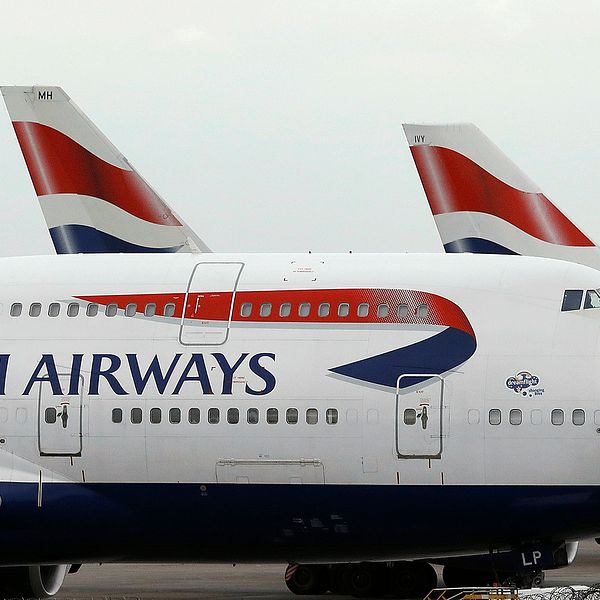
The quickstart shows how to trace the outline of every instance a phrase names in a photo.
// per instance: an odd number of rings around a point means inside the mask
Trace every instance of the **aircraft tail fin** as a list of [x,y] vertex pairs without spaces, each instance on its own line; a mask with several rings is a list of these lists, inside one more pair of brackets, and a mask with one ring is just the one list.
[[60,254],[114,252],[210,252],[208,248],[136,171],[128,161],[72,101],[60,87],[5,86],[0,88],[3,96],[56,250]]
[[600,268],[600,252],[594,243],[545,196],[540,188],[472,123],[440,125],[404,124],[404,130],[432,212],[446,252],[466,252],[490,254],[513,254],[561,259]]

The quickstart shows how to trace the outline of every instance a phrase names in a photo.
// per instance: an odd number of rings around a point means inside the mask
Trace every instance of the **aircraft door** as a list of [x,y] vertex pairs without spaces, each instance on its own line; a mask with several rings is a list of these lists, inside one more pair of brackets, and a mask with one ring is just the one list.
[[[444,403],[444,381],[439,375],[428,375],[410,374],[398,377],[396,389],[396,448],[398,458],[407,459],[432,459],[441,458],[443,448],[442,437]],[[419,386],[412,386],[407,389],[402,389],[403,381],[406,382],[406,378],[424,378],[428,380]]]
[[187,345],[220,345],[225,343],[228,336],[237,285],[244,263],[232,262],[230,263],[200,263],[196,265],[191,275],[186,294],[184,312],[180,328],[180,343]]
[[[38,423],[38,434],[40,455],[45,456],[49,455],[62,456],[80,456],[82,449],[82,395],[54,395],[50,382],[44,382],[39,384]],[[63,390],[68,390],[70,375],[58,375]],[[82,384],[79,389],[84,389]]]

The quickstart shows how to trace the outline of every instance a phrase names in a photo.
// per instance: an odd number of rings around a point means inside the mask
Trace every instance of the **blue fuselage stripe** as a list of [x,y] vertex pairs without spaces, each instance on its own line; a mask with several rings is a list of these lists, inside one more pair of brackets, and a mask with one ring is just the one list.
[[473,486],[431,485],[413,486],[387,485],[157,484],[44,484],[40,497],[36,483],[1,483],[0,488],[0,564],[67,563],[108,561],[139,562],[333,561],[438,556],[442,554],[487,552],[490,547],[505,547],[538,540],[553,541],[600,536],[600,486]]

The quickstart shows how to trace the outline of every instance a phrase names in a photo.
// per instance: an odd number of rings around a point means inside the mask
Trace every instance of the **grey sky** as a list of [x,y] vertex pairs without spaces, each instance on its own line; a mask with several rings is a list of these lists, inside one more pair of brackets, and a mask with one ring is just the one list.
[[[474,121],[594,239],[600,243],[600,65],[600,4],[596,1],[384,1],[284,1],[154,2],[34,0],[26,3],[6,1],[1,4],[0,64],[2,84],[60,84],[197,233],[216,251],[439,251],[441,246],[400,126],[403,121]],[[1,254],[32,254],[53,252],[45,225],[4,107],[0,108],[0,201],[4,214],[0,232]]]

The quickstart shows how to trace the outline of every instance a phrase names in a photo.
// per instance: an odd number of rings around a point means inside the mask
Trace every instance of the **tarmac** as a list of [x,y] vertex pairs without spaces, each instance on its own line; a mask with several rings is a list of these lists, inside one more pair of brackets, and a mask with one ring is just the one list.
[[[68,575],[64,585],[56,598],[63,600],[158,600],[202,599],[206,600],[229,599],[247,599],[290,600],[296,597],[288,591],[283,579],[285,564],[233,565],[177,565],[155,564],[107,565],[84,565],[77,574]],[[581,542],[575,562],[568,567],[546,572],[545,587],[576,585],[590,585],[600,582],[600,546],[592,540]],[[329,594],[325,596],[302,596],[307,600],[336,598]]]

